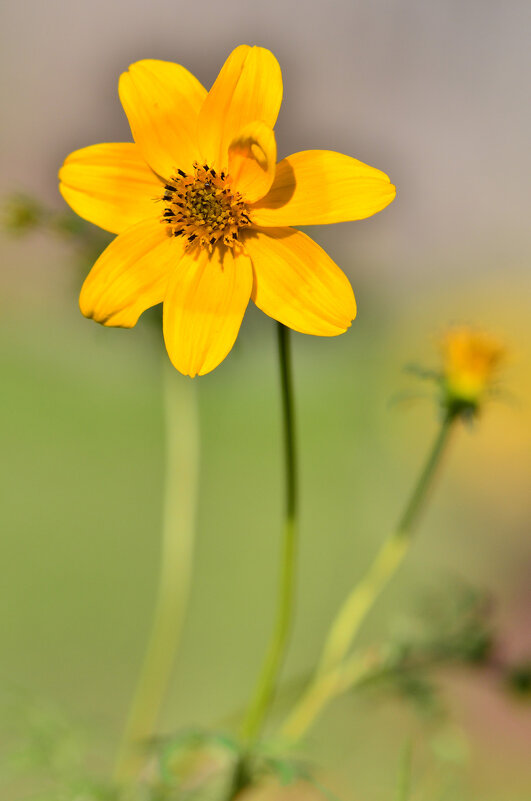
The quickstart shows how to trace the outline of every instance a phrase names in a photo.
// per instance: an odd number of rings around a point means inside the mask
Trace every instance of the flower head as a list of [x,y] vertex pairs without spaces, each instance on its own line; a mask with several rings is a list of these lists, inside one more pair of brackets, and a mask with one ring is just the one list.
[[82,314],[108,326],[133,327],[144,310],[163,301],[163,330],[167,351],[175,367],[186,375],[207,374],[226,357],[236,338],[250,298],[263,312],[298,332],[332,337],[347,330],[356,313],[355,298],[346,276],[314,241],[293,227],[360,219],[371,216],[392,202],[396,191],[385,174],[346,155],[320,150],[298,152],[276,163],[276,143],[273,130],[282,100],[282,77],[274,54],[263,48],[243,45],[233,50],[209,92],[182,65],[148,59],[134,64],[120,77],[119,92],[135,143],[99,144],[73,152],[60,170],[60,192],[77,214],[116,235],[85,279],[80,298]]
[[477,413],[483,400],[492,388],[496,374],[505,354],[505,350],[497,340],[483,332],[464,326],[450,329],[445,335],[441,343],[443,362],[443,373],[442,378],[445,404],[449,411]]

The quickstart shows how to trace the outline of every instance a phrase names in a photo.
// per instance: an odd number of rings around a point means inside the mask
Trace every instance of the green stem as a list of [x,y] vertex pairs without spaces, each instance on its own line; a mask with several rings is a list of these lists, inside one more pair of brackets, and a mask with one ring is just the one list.
[[322,660],[319,669],[320,675],[339,664],[346,654],[367,613],[401,563],[411,543],[414,528],[427,495],[428,489],[432,481],[448,440],[452,419],[447,416],[443,421],[429,455],[396,529],[383,544],[374,561],[365,575],[348,597],[335,620],[324,648]]
[[181,376],[165,357],[164,391],[165,400],[166,456],[162,543],[158,592],[151,632],[120,748],[114,774],[116,783],[126,783],[135,779],[142,767],[143,755],[142,748],[153,734],[170,679],[184,618],[189,592],[194,541],[199,449],[199,430],[197,409],[196,388],[192,381]]
[[340,691],[344,681],[342,663],[367,614],[388,582],[400,565],[411,544],[413,532],[448,441],[455,415],[448,414],[444,419],[425,464],[395,531],[385,541],[368,570],[346,599],[332,626],[324,647],[321,661],[314,679],[283,727],[283,735],[292,740],[297,740],[304,734],[325,704]]
[[278,595],[276,620],[269,646],[259,679],[242,727],[242,735],[245,740],[252,741],[259,735],[272,701],[284,657],[293,616],[297,535],[298,491],[295,434],[294,399],[289,329],[278,323],[278,351],[279,355],[284,432],[285,475],[286,487],[286,509],[283,536],[280,577]]
[[399,777],[396,797],[396,801],[409,801],[411,790],[412,746],[412,741],[408,740],[403,749],[399,773]]

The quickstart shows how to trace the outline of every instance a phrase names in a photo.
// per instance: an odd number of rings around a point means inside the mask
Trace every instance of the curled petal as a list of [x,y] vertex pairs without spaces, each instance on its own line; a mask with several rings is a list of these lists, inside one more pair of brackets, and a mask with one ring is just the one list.
[[163,300],[171,272],[179,262],[185,246],[181,239],[168,237],[162,225],[157,220],[147,220],[133,226],[117,236],[103,252],[92,268],[83,285],[80,296],[80,309],[85,316],[105,325],[130,328],[134,326],[142,312]]
[[269,191],[275,175],[277,149],[274,133],[270,128],[260,121],[255,121],[245,126],[229,145],[228,169],[235,189],[240,192],[246,202],[252,203],[262,197]]
[[207,249],[197,249],[184,255],[169,282],[163,305],[163,330],[166,347],[171,361],[180,372],[192,377],[210,372],[226,357],[235,342],[251,293],[253,279],[250,260],[242,254],[235,255],[232,250],[218,245],[210,255]]
[[295,153],[277,164],[275,179],[268,194],[252,207],[252,220],[259,226],[296,226],[332,223],[361,219],[371,216],[386,207],[395,198],[396,190],[384,173],[351,157],[331,151],[314,150]]
[[332,336],[345,332],[356,315],[356,305],[352,289],[346,276],[318,244],[302,232],[291,229],[268,229],[251,231],[245,240],[246,251],[252,259],[254,273],[253,300],[262,311],[287,326],[302,333],[324,336]]

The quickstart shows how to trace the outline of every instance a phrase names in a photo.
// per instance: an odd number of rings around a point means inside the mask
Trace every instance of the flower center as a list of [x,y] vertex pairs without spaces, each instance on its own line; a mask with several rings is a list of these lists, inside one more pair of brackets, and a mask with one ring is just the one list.
[[180,169],[166,182],[163,198],[165,205],[161,220],[167,227],[168,236],[184,236],[187,240],[187,248],[197,245],[208,248],[210,252],[219,241],[230,247],[239,244],[238,233],[240,228],[248,227],[251,223],[247,213],[248,209],[240,194],[232,190],[229,177],[224,172],[218,173],[207,165],[202,165],[194,162],[194,175],[188,175]]

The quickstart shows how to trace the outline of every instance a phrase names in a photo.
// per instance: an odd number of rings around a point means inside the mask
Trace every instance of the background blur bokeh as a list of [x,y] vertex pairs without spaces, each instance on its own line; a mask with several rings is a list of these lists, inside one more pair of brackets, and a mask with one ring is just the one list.
[[[296,678],[313,664],[332,614],[394,521],[435,430],[435,407],[423,397],[393,403],[401,393],[425,394],[425,386],[401,372],[405,362],[436,363],[435,337],[449,322],[474,322],[498,334],[510,350],[503,391],[472,432],[459,432],[411,557],[373,612],[362,636],[365,642],[394,633],[420,614],[426,595],[447,593],[455,577],[492,592],[505,652],[516,659],[531,653],[530,517],[531,439],[530,233],[531,111],[529,100],[531,6],[527,0],[349,0],[318,2],[230,0],[187,3],[175,0],[9,1],[2,8],[2,198],[22,190],[54,209],[64,208],[56,185],[56,171],[69,151],[92,143],[131,139],[117,96],[117,76],[133,61],[148,57],[179,61],[209,87],[228,52],[243,41],[273,49],[283,69],[286,94],[276,131],[280,157],[301,149],[326,148],[348,153],[387,172],[398,187],[398,199],[382,213],[366,221],[310,231],[351,277],[360,310],[351,331],[335,340],[293,336],[302,467],[302,535],[298,617],[285,675]],[[152,608],[158,556],[163,444],[160,333],[150,311],[133,331],[103,329],[82,318],[76,304],[82,277],[77,250],[69,240],[42,231],[21,239],[3,235],[0,310],[2,464],[0,641],[3,689],[50,706],[82,732],[95,771],[109,768],[142,656]],[[274,327],[269,319],[250,308],[234,351],[218,370],[197,382],[202,426],[201,488],[196,573],[184,638],[163,728],[224,720],[238,711],[253,685],[271,620],[281,512],[280,430]],[[413,737],[415,778],[430,800],[525,801],[531,797],[531,711],[477,673],[455,672],[443,677],[452,721],[441,735],[424,726],[410,707],[392,698],[347,697],[333,705],[310,736],[309,749],[343,799],[383,801],[392,797],[402,747]],[[28,787],[18,780],[5,797],[15,801]],[[19,737],[9,720],[3,740]]]

